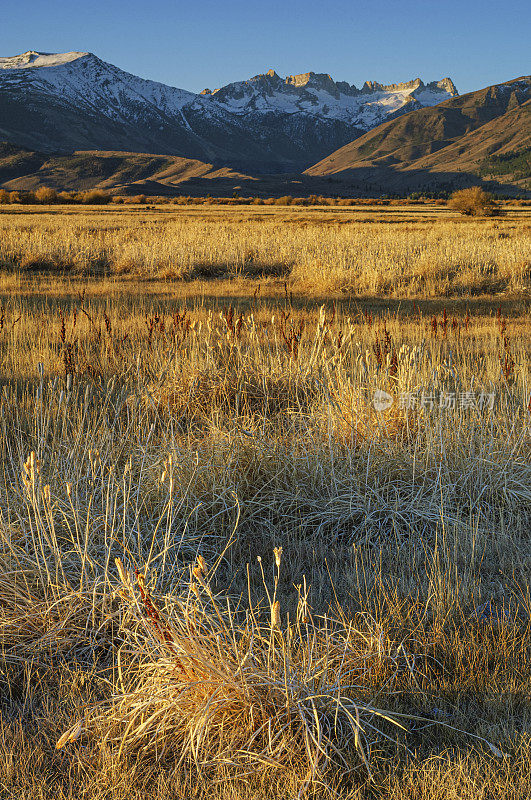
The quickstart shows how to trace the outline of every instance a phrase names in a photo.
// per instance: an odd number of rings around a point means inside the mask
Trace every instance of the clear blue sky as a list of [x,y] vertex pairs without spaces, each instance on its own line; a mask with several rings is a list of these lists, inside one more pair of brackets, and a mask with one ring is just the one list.
[[127,71],[188,90],[213,89],[235,80],[241,80],[273,67],[282,76],[311,70],[330,73],[335,80],[346,80],[360,87],[364,80],[396,82],[420,76],[427,81],[450,75],[461,93],[531,72],[531,8],[528,0],[344,0],[227,0],[32,0],[1,1],[0,22],[0,56],[10,56],[31,49],[49,52],[87,50]]

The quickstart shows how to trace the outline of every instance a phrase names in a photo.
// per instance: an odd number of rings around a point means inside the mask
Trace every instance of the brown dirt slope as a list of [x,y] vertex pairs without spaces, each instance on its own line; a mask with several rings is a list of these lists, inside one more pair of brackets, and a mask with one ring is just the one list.
[[194,159],[152,154],[142,154],[118,151],[77,151],[71,155],[51,156],[37,153],[7,144],[0,144],[0,186],[8,190],[32,190],[44,185],[60,190],[83,190],[97,188],[120,193],[142,192],[151,187],[154,191],[147,192],[162,194],[181,184],[198,179],[225,179],[232,184],[245,176],[229,168],[215,169],[213,165]]

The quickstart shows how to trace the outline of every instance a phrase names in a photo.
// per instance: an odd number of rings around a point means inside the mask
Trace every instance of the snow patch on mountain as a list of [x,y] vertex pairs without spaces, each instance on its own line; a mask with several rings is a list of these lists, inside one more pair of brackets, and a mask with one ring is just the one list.
[[41,53],[34,51],[27,51],[26,53],[11,57],[0,57],[0,69],[21,69],[59,66],[76,60],[82,57],[89,55],[89,53],[76,51],[60,54]]

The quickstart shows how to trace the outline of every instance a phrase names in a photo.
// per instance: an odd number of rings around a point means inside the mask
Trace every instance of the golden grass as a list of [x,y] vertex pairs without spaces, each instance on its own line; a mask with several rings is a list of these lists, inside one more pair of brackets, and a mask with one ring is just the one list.
[[[420,675],[413,668],[415,657],[402,642],[396,652],[392,642],[367,619],[360,630],[342,616],[315,618],[309,606],[307,592],[299,590],[298,602],[292,618],[282,619],[280,602],[276,597],[282,562],[282,548],[275,548],[274,586],[269,590],[262,570],[268,603],[265,612],[251,603],[245,612],[214,596],[203,556],[192,570],[188,590],[173,605],[171,614],[163,612],[147,587],[144,574],[137,572],[133,583],[119,559],[117,565],[122,586],[121,595],[136,611],[138,630],[126,637],[127,668],[120,662],[118,685],[120,692],[110,705],[94,708],[59,737],[56,747],[60,749],[87,732],[101,736],[102,744],[115,744],[120,754],[133,758],[144,779],[158,772],[162,762],[188,771],[192,765],[203,781],[238,780],[252,776],[254,780],[299,780],[299,796],[316,783],[330,790],[327,780],[333,766],[346,776],[364,767],[370,777],[371,752],[382,740],[396,745],[393,729],[406,732],[411,721],[436,725],[429,718],[378,709],[372,701],[374,679],[418,691]],[[502,753],[494,745],[473,734],[501,759]],[[438,725],[456,731],[456,727],[440,720]]]
[[[252,797],[425,798],[528,798],[531,719],[529,536],[531,526],[530,331],[527,296],[448,298],[341,300],[326,303],[281,278],[233,278],[199,284],[45,276],[8,272],[0,284],[0,664],[3,695],[0,707],[0,782],[8,796],[57,798],[88,797]],[[446,231],[476,245],[479,264],[492,236],[494,261],[506,269],[526,247],[522,222],[501,219],[495,223],[414,222],[366,225],[369,245],[398,260],[409,235],[451,253]],[[355,223],[248,221],[238,223],[228,215],[226,237],[243,226],[242,239],[222,241],[216,264],[254,231],[256,248],[281,242],[316,247],[317,232],[332,248]],[[187,247],[202,226],[211,233],[220,222],[208,218],[178,223]],[[138,237],[139,253],[149,238],[142,226],[121,222],[115,235]],[[375,390],[388,393],[393,403],[380,411],[373,406]],[[50,219],[26,220],[31,236]],[[107,212],[90,227],[108,226]],[[336,285],[323,269],[321,286]],[[54,233],[42,246],[58,247]],[[471,286],[484,280],[476,269]]]
[[[186,769],[195,766],[203,780],[282,773],[292,779],[297,775],[302,788],[324,777],[334,761],[347,770],[351,767],[352,753],[368,766],[368,743],[376,735],[387,736],[376,727],[383,720],[402,729],[404,724],[351,695],[364,689],[352,684],[354,663],[357,683],[363,684],[365,673],[370,671],[369,660],[381,658],[371,645],[371,635],[345,627],[342,621],[313,619],[305,596],[300,596],[293,622],[282,623],[279,603],[274,590],[265,613],[251,606],[245,617],[214,596],[203,568],[195,567],[188,592],[168,619],[160,612],[140,573],[136,579],[140,596],[136,599],[131,582],[126,578],[125,593],[138,611],[140,627],[134,640],[141,663],[128,687],[122,683],[122,692],[110,708],[98,709],[82,725],[103,734],[103,742],[112,742],[137,759],[139,769],[149,774],[158,769],[160,761],[175,760]],[[60,748],[80,734],[79,724],[59,740]],[[280,574],[280,557],[276,557],[275,584]]]
[[263,279],[278,276],[288,280],[291,290],[315,293],[402,297],[449,296],[529,290],[531,277],[531,241],[527,214],[508,211],[506,219],[465,221],[447,214],[414,212],[366,215],[347,210],[283,210],[266,214],[242,207],[236,214],[200,213],[194,210],[139,212],[32,213],[0,214],[0,265],[14,270],[65,272],[80,275],[93,274],[179,280],[246,277]]

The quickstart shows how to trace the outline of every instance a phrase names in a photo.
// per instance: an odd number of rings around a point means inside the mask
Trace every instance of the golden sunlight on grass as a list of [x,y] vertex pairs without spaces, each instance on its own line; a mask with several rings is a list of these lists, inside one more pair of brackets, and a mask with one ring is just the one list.
[[[432,219],[328,221],[324,213],[240,218],[190,210],[190,217],[138,214],[1,215],[3,272],[0,284],[0,683],[0,784],[7,796],[54,798],[189,798],[230,800],[333,797],[341,800],[527,799],[530,795],[531,649],[530,547],[531,513],[531,406],[528,224],[522,217],[480,221]],[[113,265],[134,260],[134,275],[118,277]],[[47,265],[43,274],[23,265],[31,253]]]
[[529,288],[531,277],[531,240],[527,215],[508,208],[506,218],[493,220],[469,220],[452,217],[448,212],[406,209],[405,213],[343,209],[271,209],[266,212],[250,208],[234,208],[223,214],[186,207],[178,211],[164,210],[148,212],[142,218],[138,211],[92,211],[61,213],[0,213],[0,266],[21,271],[44,271],[167,279],[201,280],[223,277],[286,279],[294,291],[328,294],[380,295],[396,297],[449,296],[507,291],[516,293]]

